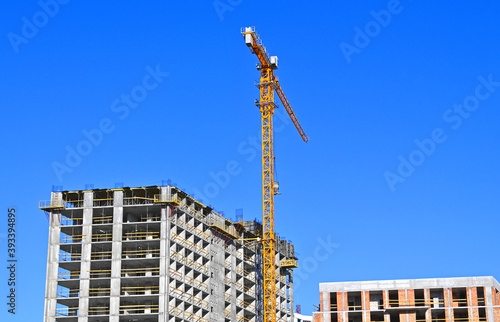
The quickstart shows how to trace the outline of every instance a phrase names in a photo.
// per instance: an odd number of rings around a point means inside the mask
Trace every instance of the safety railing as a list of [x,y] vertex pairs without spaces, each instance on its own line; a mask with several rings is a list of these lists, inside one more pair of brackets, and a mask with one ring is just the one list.
[[179,272],[171,267],[169,267],[169,271],[171,275],[175,278],[180,281],[183,281],[183,275]]
[[110,294],[110,288],[89,288],[89,296],[93,297],[104,296],[109,296]]
[[210,234],[207,233],[202,231],[202,230],[192,225],[187,222],[185,222],[185,227],[186,225],[187,229],[196,234],[202,237],[202,238],[204,237],[207,241],[210,237]]
[[66,217],[62,217],[61,220],[61,225],[64,226],[81,226],[83,223],[83,218],[81,217],[78,218],[74,217],[70,218]]
[[243,291],[247,293],[252,293],[250,294],[254,293],[254,288],[253,286],[249,286],[242,284],[243,288]]
[[242,322],[246,322],[251,320],[250,319],[245,317],[245,316],[239,314],[236,316],[238,321]]
[[94,260],[102,260],[111,259],[112,257],[112,252],[111,250],[109,251],[95,251],[91,253],[91,259]]
[[110,310],[109,306],[89,306],[88,310],[88,314],[91,315],[109,315],[110,311]]
[[249,262],[255,262],[254,258],[251,256],[244,254],[244,252],[240,250],[237,250],[235,253],[238,258],[239,256],[239,258]]
[[134,205],[153,204],[154,202],[154,198],[138,197],[124,197],[123,200],[123,204],[126,205]]
[[212,214],[210,214],[207,218],[206,216],[207,224],[211,227],[213,227],[218,229],[233,238],[240,238],[240,234],[239,233],[232,224],[227,224],[225,218],[216,216]]
[[131,304],[129,305],[120,305],[119,309],[119,313],[122,314],[129,314],[148,313],[158,313],[158,308],[159,308],[158,304]]
[[159,221],[161,220],[161,216],[142,216],[140,219],[141,222],[146,222]]
[[111,269],[95,269],[93,270],[89,270],[90,276],[90,278],[107,278],[111,277]]
[[180,309],[174,306],[169,306],[169,315],[172,315],[181,318],[183,317],[183,310]]
[[56,316],[77,316],[78,314],[79,307],[65,307],[61,308],[56,308]]
[[93,220],[93,224],[108,224],[113,222],[113,216],[111,215],[109,216],[102,216],[94,217]]
[[159,292],[159,286],[125,286],[121,287],[121,295],[135,295],[154,294],[158,294]]
[[[455,317],[454,316],[453,321],[462,322],[486,322],[489,320],[485,317],[483,317],[471,318],[473,317],[459,318]],[[414,320],[417,322],[435,322],[450,321],[450,319],[448,318],[434,318],[430,319],[420,319]]]
[[237,304],[245,309],[255,313],[256,309],[256,307],[254,305],[247,302],[241,299],[238,299],[237,302]]
[[201,212],[195,208],[187,204],[181,202],[180,207],[182,210],[192,215],[200,220],[205,220],[206,216]]
[[123,234],[123,240],[127,241],[128,240],[142,240],[159,239],[160,237],[160,233],[158,232],[136,231],[138,232],[127,232]]
[[452,298],[451,300],[451,304],[454,308],[457,305],[461,307],[466,306],[467,306],[467,302],[468,303],[466,298]]
[[71,235],[61,234],[60,242],[64,244],[73,243],[81,243],[84,236],[85,237],[86,235],[79,234]]
[[110,232],[108,233],[106,233],[92,234],[92,242],[99,242],[108,241],[112,241],[112,233]]
[[189,302],[194,305],[208,309],[209,303],[210,302],[206,301],[199,297],[190,294],[179,289],[174,287],[170,287],[169,291],[170,295],[171,295],[181,300]]
[[81,253],[72,253],[62,252],[60,253],[59,254],[59,261],[80,261],[81,259]]
[[351,305],[349,306],[348,307],[348,311],[355,311],[362,310],[362,306],[360,305]]
[[62,271],[58,273],[58,279],[64,279],[62,280],[72,279],[76,279],[80,278],[80,271]]
[[39,209],[50,211],[53,210],[60,210],[78,208],[82,208],[84,205],[84,200],[72,200],[68,201],[60,199],[55,199],[51,200],[43,200],[39,201]]
[[411,307],[418,306],[429,306],[440,305],[444,305],[444,299],[427,299],[429,300],[423,299],[389,299],[387,302],[390,307],[403,307],[407,306]]
[[102,199],[93,199],[93,206],[96,207],[113,206],[113,198],[106,198]]
[[206,257],[210,256],[209,255],[209,252],[205,249],[186,239],[177,234],[172,232],[172,238],[178,242],[182,244],[187,248],[191,249],[193,251],[203,255]]
[[205,240],[206,241],[208,241],[210,237],[210,234],[204,232],[200,229],[178,218],[172,217],[171,221],[179,226],[184,228],[199,237]]
[[241,275],[253,281],[255,281],[255,271],[249,272],[243,269],[237,268],[236,267],[236,271]]
[[171,258],[177,259],[179,261],[183,262],[187,265],[191,267],[201,271],[206,274],[208,274],[208,269],[207,267],[196,262],[190,259],[185,257],[179,253],[175,251],[171,250]]
[[163,194],[165,195],[159,194],[155,194],[153,199],[154,203],[172,203],[177,204],[177,205],[181,203],[181,199],[176,195],[178,194]]
[[78,298],[79,296],[80,290],[78,289],[59,289],[57,292],[57,297],[60,298]]
[[55,199],[51,200],[43,200],[39,201],[39,209],[50,211],[50,210],[61,209],[65,209],[66,207],[66,203],[64,200],[60,199]]
[[160,257],[160,249],[144,249],[142,250],[123,250],[122,253],[122,258],[148,258],[148,256],[153,257]]
[[230,285],[235,283],[228,278],[229,277],[224,277],[224,281],[226,285]]
[[185,279],[188,283],[189,284],[205,291],[206,292],[208,292],[208,286],[207,284],[192,278],[188,276],[185,276]]
[[196,314],[189,312],[186,311],[185,314],[187,318],[193,321],[208,322],[209,322],[209,320],[202,317]]
[[276,291],[276,294],[284,298],[288,297],[287,296],[285,291],[283,290],[279,290],[281,291]]
[[121,276],[124,277],[145,276],[155,276],[159,275],[160,268],[158,267],[149,267],[145,268],[122,268],[121,271]]
[[280,266],[283,268],[298,268],[298,261],[295,259],[285,259],[280,261]]

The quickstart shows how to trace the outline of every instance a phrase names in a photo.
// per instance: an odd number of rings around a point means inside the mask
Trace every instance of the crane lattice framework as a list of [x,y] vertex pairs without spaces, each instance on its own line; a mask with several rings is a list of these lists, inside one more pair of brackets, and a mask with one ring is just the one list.
[[[274,109],[277,107],[274,102],[274,92],[276,92],[304,141],[307,142],[308,138],[299,123],[279,83],[278,79],[274,74],[274,70],[278,68],[278,60],[277,56],[273,56],[269,57],[256,32],[254,27],[242,28],[242,34],[245,40],[246,45],[250,48],[251,52],[257,56],[259,60],[257,67],[261,72],[260,82],[258,86],[260,90],[260,100],[255,103],[259,108],[261,113],[262,131],[262,168],[263,190],[263,291],[263,308],[264,322],[276,322],[275,259],[275,238],[274,215],[274,196],[278,190],[278,184],[274,180],[273,128],[273,119]],[[292,262],[288,268],[296,267],[296,261]]]

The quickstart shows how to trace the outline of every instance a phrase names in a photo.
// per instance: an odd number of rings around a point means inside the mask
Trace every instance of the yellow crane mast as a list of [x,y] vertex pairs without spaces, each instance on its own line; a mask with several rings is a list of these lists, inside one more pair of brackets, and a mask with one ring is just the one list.
[[274,196],[278,191],[278,183],[274,181],[273,127],[273,119],[274,109],[277,107],[274,102],[274,92],[276,91],[283,105],[287,111],[303,140],[307,142],[308,138],[301,127],[279,83],[278,79],[274,74],[274,70],[278,68],[278,60],[277,56],[273,56],[269,57],[256,32],[254,27],[247,27],[242,29],[242,34],[247,45],[253,54],[257,56],[259,60],[257,67],[261,72],[260,82],[258,86],[260,90],[260,100],[255,103],[259,108],[261,113],[262,139],[262,171],[263,193],[263,237],[262,241],[263,247],[263,308],[264,322],[276,322],[275,259],[275,238],[274,215]]

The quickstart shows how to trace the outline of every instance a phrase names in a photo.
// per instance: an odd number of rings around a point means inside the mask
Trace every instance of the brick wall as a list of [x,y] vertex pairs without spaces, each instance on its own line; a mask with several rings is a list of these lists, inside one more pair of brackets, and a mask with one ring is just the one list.
[[[337,311],[341,311],[345,310],[345,304],[343,298],[343,294],[342,292],[338,292],[336,293],[337,299]],[[342,313],[338,313],[338,322],[344,322],[343,314]]]

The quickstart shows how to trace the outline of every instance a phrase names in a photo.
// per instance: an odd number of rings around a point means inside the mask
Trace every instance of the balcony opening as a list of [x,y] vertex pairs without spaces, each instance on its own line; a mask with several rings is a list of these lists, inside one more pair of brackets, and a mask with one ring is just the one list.
[[330,293],[330,311],[338,311],[337,304],[337,298],[336,293]]
[[429,303],[426,303],[425,299],[424,290],[422,289],[416,289],[414,293],[415,295],[415,306],[425,306]]
[[362,310],[361,299],[361,292],[349,292],[348,295],[348,310],[351,311]]
[[400,322],[400,317],[399,312],[392,312],[388,315],[390,315],[390,322]]
[[432,314],[431,316],[432,322],[438,322],[445,321],[446,319],[445,315],[445,311],[443,310],[432,310]]
[[432,289],[430,290],[431,306],[434,308],[444,307],[445,306],[444,299],[444,295],[442,287],[441,289]]
[[487,321],[486,316],[486,309],[484,308],[479,308],[478,311],[479,317],[479,321],[483,322]]
[[370,311],[371,310],[383,310],[383,292],[381,291],[371,291],[369,294]]
[[370,318],[371,322],[383,322],[384,320],[384,313],[382,312],[370,312]]
[[352,312],[348,313],[348,322],[362,322],[362,313],[360,312]]
[[467,305],[467,297],[466,288],[453,288],[452,291],[452,307],[466,307]]
[[478,306],[485,306],[485,300],[484,291],[484,287],[477,287],[477,292]]
[[[398,290],[390,290],[389,293],[389,306],[392,307],[399,307],[399,303]],[[391,320],[392,322],[392,317]]]

